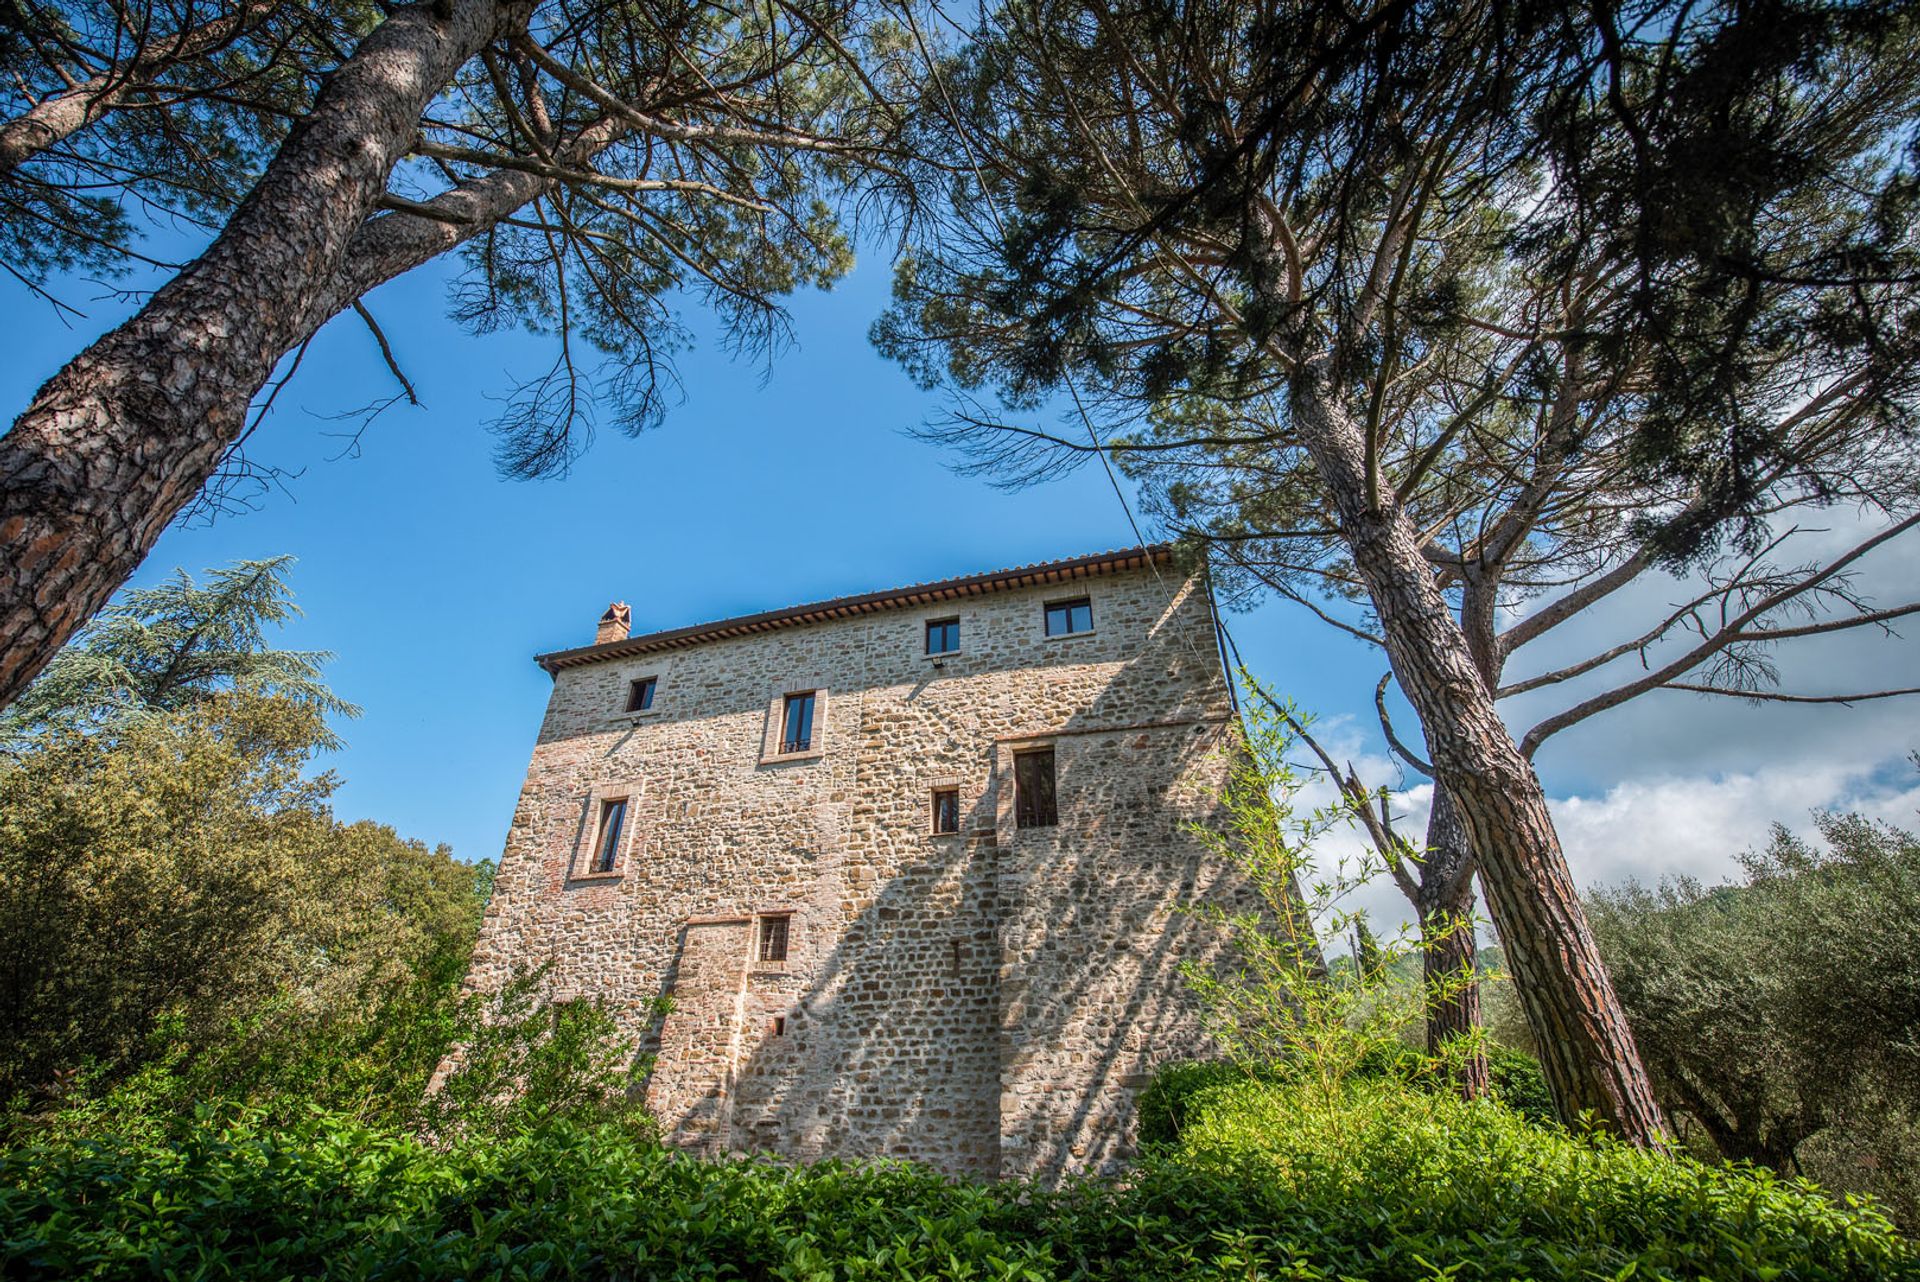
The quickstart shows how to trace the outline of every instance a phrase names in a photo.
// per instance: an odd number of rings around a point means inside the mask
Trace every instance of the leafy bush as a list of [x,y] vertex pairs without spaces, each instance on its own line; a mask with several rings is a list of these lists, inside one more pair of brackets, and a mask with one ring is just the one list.
[[1177,1143],[1190,1118],[1207,1095],[1245,1082],[1254,1076],[1254,1069],[1232,1061],[1211,1060],[1171,1063],[1159,1069],[1137,1099],[1138,1139],[1143,1147],[1153,1148]]
[[1718,1169],[1529,1125],[1505,1108],[1409,1092],[1386,1081],[1359,1085],[1330,1108],[1315,1089],[1221,1080],[1195,1069],[1181,1141],[1145,1159],[1123,1182],[1081,1180],[1054,1191],[1027,1184],[964,1184],[910,1166],[696,1161],[619,1128],[564,1120],[499,1137],[465,1136],[441,1148],[316,1111],[283,1128],[254,1117],[197,1126],[166,1142],[123,1139],[39,1145],[0,1156],[0,1271],[10,1278],[173,1276],[287,1277],[763,1279],[1198,1282],[1202,1279],[1653,1278],[1852,1280],[1920,1278],[1920,1257],[1872,1211],[1835,1207],[1809,1187],[1758,1171]]
[[1781,1179],[1763,1168],[1718,1167],[1632,1148],[1602,1136],[1581,1137],[1530,1122],[1490,1101],[1468,1105],[1443,1092],[1412,1093],[1387,1082],[1360,1082],[1337,1107],[1322,1106],[1315,1093],[1253,1082],[1201,1097],[1171,1163],[1238,1188],[1245,1199],[1238,1231],[1258,1225],[1269,1260],[1306,1259],[1325,1274],[1372,1278],[1441,1276],[1495,1278],[1675,1277],[1724,1279],[1920,1277],[1920,1253],[1875,1210],[1835,1205],[1803,1181]]
[[1494,1098],[1522,1117],[1541,1125],[1558,1125],[1559,1115],[1538,1060],[1525,1052],[1502,1046],[1491,1046],[1488,1050],[1491,1090]]
[[[501,1133],[561,1116],[639,1118],[627,1102],[632,1048],[604,1009],[587,1002],[547,1003],[543,975],[523,975],[496,994],[467,993],[462,982],[493,874],[371,823],[340,824],[327,805],[337,779],[312,770],[314,754],[336,742],[325,717],[354,711],[321,683],[325,655],[270,649],[266,633],[295,613],[280,557],[129,593],[90,625],[0,721],[0,1011],[0,1135],[16,1141],[111,1134],[157,1141],[175,1127],[242,1110],[266,1124],[290,1124],[315,1105],[385,1129]],[[458,1046],[459,1068],[430,1091],[442,1061]]]
[[421,982],[457,983],[480,916],[473,869],[377,824],[337,822],[326,805],[335,779],[306,774],[324,728],[318,711],[278,696],[227,691],[96,734],[59,726],[35,737],[16,755],[0,756],[0,955],[0,1100],[34,1107],[118,1082],[150,1061],[178,1050],[282,1042],[286,1025],[320,1026],[331,1035],[366,1021]]
[[[1298,1084],[1302,1073],[1285,1063],[1259,1068],[1230,1061],[1193,1061],[1168,1064],[1159,1070],[1137,1100],[1138,1134],[1142,1147],[1158,1147],[1178,1143],[1190,1119],[1218,1098],[1247,1083]],[[1530,1122],[1549,1127],[1558,1125],[1558,1116],[1539,1065],[1532,1056],[1504,1047],[1489,1047],[1488,1052],[1493,1098]],[[1456,1087],[1444,1064],[1414,1048],[1381,1042],[1369,1048],[1350,1072],[1348,1081],[1385,1081],[1420,1091],[1452,1094]]]

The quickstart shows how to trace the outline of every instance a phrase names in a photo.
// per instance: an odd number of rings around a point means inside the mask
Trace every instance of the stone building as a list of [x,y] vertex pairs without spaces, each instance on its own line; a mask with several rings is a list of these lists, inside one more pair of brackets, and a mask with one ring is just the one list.
[[914,1158],[955,1173],[986,1176],[1110,1169],[1130,1154],[1134,1096],[1158,1063],[1205,1050],[1197,1005],[1177,968],[1221,963],[1218,933],[1182,904],[1239,901],[1245,884],[1208,858],[1189,827],[1214,813],[1236,721],[1205,586],[1176,574],[1166,548],[1153,546],[1017,568],[633,636],[624,605],[609,609],[593,645],[540,656],[554,683],[475,956],[474,983],[496,987],[517,966],[550,961],[556,994],[602,997],[657,1056],[648,1102],[675,1141],[703,1151]]

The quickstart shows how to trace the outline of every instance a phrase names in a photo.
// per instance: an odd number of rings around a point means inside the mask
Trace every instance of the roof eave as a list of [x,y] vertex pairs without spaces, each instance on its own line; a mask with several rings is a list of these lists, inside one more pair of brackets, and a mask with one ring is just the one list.
[[552,675],[566,668],[728,638],[996,592],[1057,583],[1171,563],[1173,556],[1170,545],[1154,544],[811,603],[538,655],[535,661]]

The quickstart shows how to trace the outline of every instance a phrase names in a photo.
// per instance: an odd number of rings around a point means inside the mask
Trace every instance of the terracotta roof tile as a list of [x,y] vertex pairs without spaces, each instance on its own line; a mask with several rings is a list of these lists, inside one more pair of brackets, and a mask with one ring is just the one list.
[[557,651],[537,656],[535,661],[552,673],[566,667],[677,648],[714,640],[1000,591],[1061,582],[1171,563],[1173,553],[1167,544],[1153,544],[865,593],[631,637],[623,640]]

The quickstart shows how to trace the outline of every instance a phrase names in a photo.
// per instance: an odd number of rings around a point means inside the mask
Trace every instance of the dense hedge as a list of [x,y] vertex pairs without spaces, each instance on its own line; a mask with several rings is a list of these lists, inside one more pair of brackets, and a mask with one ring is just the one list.
[[1192,1107],[1175,1161],[1196,1179],[1240,1190],[1245,1224],[1260,1225],[1275,1243],[1307,1244],[1314,1266],[1330,1274],[1373,1278],[1438,1276],[1443,1265],[1457,1278],[1682,1278],[1741,1279],[1920,1278],[1920,1252],[1873,1209],[1839,1206],[1802,1181],[1783,1180],[1764,1169],[1716,1167],[1538,1125],[1495,1103],[1465,1104],[1443,1093],[1421,1093],[1378,1080],[1356,1084],[1339,1108],[1318,1108],[1287,1089],[1245,1082],[1207,1093]]
[[1212,1093],[1187,1118],[1181,1147],[1150,1157],[1122,1183],[1082,1182],[1058,1191],[953,1183],[912,1168],[705,1163],[676,1156],[616,1128],[562,1124],[511,1139],[464,1141],[442,1152],[322,1114],[277,1135],[254,1125],[207,1125],[167,1144],[102,1142],[20,1150],[0,1158],[0,1273],[11,1277],[170,1277],[788,1279],[1067,1279],[1566,1278],[1863,1279],[1920,1277],[1920,1261],[1873,1213],[1838,1209],[1810,1190],[1757,1174],[1723,1172],[1533,1127],[1499,1106],[1468,1106],[1379,1084],[1363,1087],[1342,1108],[1314,1110],[1286,1091],[1246,1082]]

